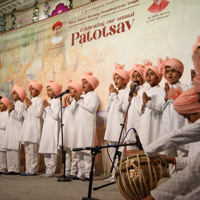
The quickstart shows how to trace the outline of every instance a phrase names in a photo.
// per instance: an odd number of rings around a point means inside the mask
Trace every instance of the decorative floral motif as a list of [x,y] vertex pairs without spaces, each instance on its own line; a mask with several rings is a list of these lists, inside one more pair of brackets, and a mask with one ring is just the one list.
[[36,22],[39,18],[39,7],[37,6],[38,2],[39,1],[35,0],[34,8],[33,13],[33,17],[32,22]]
[[6,17],[4,13],[3,14],[1,18],[1,22],[2,22],[0,26],[1,26],[1,33],[2,33],[6,31],[6,26],[5,28],[6,24]]
[[15,24],[16,18],[14,14],[14,13],[16,9],[13,9],[11,16],[12,24],[11,23],[11,28],[8,30],[13,30],[15,28]]
[[43,11],[46,16],[48,17],[52,16],[49,14],[50,7],[47,0],[46,2],[45,0],[45,6],[46,10],[44,11]]
[[61,3],[57,5],[55,10],[53,11],[51,16],[54,16],[65,12],[69,10],[68,6],[66,6],[62,3]]

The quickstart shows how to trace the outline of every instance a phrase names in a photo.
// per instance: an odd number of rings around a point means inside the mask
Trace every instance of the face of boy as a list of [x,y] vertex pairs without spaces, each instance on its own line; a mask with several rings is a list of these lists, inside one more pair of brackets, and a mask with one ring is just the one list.
[[153,70],[149,69],[146,74],[147,83],[152,87],[156,86],[156,84],[157,86],[159,82],[159,78]]
[[15,91],[13,91],[11,95],[12,95],[12,99],[15,101],[20,100],[18,93]]
[[143,81],[142,77],[138,71],[135,71],[133,74],[132,79],[131,79],[134,84],[136,81],[139,81],[139,85],[143,85]]
[[61,27],[60,26],[56,26],[54,29],[54,35],[58,37],[60,35],[61,31]]
[[181,77],[181,73],[175,69],[171,67],[167,66],[165,72],[167,81],[171,84],[173,84],[177,82],[178,82]]
[[0,100],[0,111],[2,112],[7,110],[7,109],[6,105],[2,102]]
[[116,88],[118,88],[118,90],[124,89],[126,85],[125,81],[120,75],[116,74],[115,73],[114,79],[114,83]]
[[70,92],[69,93],[71,97],[75,97],[75,96],[77,93],[76,89],[72,88],[74,87],[69,87]]
[[29,90],[32,97],[35,97],[39,95],[40,93],[37,89],[32,86],[31,86]]
[[47,93],[48,97],[52,99],[56,96],[54,92],[51,87],[48,86],[47,89]]
[[82,85],[84,93],[86,93],[90,91],[91,91],[95,90],[93,89],[91,84],[85,79],[82,81]]

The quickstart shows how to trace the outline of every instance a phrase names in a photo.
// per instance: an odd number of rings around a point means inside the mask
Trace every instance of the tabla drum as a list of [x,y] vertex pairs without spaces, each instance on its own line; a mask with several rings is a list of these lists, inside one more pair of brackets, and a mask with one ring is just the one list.
[[127,157],[118,162],[118,168],[115,174],[115,180],[118,188],[121,193],[126,199],[131,200],[140,200],[144,198],[149,195],[151,190],[152,190],[157,187],[156,186],[159,180],[163,178],[168,178],[170,177],[167,163],[163,160],[161,156],[158,155],[152,158],[150,158],[144,154],[136,154]]

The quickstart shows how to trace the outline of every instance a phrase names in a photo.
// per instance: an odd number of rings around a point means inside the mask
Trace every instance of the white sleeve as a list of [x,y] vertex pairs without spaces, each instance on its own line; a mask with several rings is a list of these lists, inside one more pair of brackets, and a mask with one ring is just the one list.
[[200,141],[200,133],[199,135],[200,129],[200,120],[199,120],[192,124],[188,124],[179,129],[172,132],[171,133],[158,138],[158,139],[153,142],[148,146],[145,149],[145,151],[146,155],[150,157],[164,150],[171,148],[175,146],[179,146],[185,144],[193,142]]
[[32,104],[27,110],[27,112],[29,112],[36,117],[39,118],[42,116],[43,108],[43,101],[41,100],[42,101],[37,101],[37,102],[33,104],[32,102]]
[[98,96],[96,95],[92,95],[91,98],[87,99],[87,102],[85,99],[81,99],[78,101],[77,102],[79,106],[91,113],[97,112],[96,111],[99,105],[100,101]]
[[176,160],[176,169],[180,171],[181,170],[182,170],[188,165],[194,161],[196,157],[177,157],[175,158]]
[[112,102],[113,101],[118,99],[118,98],[116,93],[111,93],[108,97],[108,99],[106,107],[106,111],[109,112],[110,106]]
[[10,116],[11,116],[17,120],[20,121],[22,120],[24,115],[25,105],[23,104],[21,104],[16,107],[15,108],[15,109],[11,111]]
[[68,110],[73,114],[74,114],[78,106],[78,103],[74,100],[72,100],[70,105],[66,107],[66,110]]
[[4,116],[3,114],[2,120],[0,122],[0,128],[1,130],[5,130],[6,129],[6,125],[8,120],[8,112],[6,112]]
[[47,106],[45,109],[45,110],[48,114],[49,116],[55,120],[58,120],[60,115],[60,102],[57,102],[56,105],[54,105],[53,109],[51,106]]
[[[190,193],[192,194],[193,190],[199,187],[200,179],[200,172],[199,174],[200,168],[200,155],[199,153],[194,162],[193,162],[187,167],[182,171],[176,174],[172,177],[166,182],[162,184],[158,187],[152,191],[151,190],[151,195],[157,200],[166,200],[173,199],[178,196],[180,195],[184,195],[183,196]],[[199,191],[198,188],[197,191]]]

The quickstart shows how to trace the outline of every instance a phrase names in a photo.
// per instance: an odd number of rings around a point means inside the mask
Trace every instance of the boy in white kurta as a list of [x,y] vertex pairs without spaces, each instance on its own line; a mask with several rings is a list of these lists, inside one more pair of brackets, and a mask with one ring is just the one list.
[[160,103],[160,98],[162,97],[163,89],[159,86],[160,80],[161,82],[162,76],[158,71],[158,67],[154,66],[149,61],[146,63],[146,67],[144,71],[144,77],[146,81],[149,85],[149,87],[147,87],[143,93],[143,103],[142,108],[143,114],[142,112],[141,120],[139,136],[140,137],[143,148],[147,146],[156,139],[160,136],[160,129],[162,116],[162,112],[160,107],[162,106]]
[[[167,81],[167,83],[165,83],[165,97],[163,97],[163,106],[162,104],[163,113],[161,127],[161,133],[162,135],[167,134],[175,130],[177,130],[183,126],[187,124],[187,120],[182,116],[174,110],[173,106],[174,100],[168,95],[170,87],[171,88],[180,88],[180,90],[184,91],[188,90],[191,86],[190,85],[182,84],[179,80],[181,77],[184,70],[184,66],[183,66],[182,62],[175,58],[168,59],[168,57],[165,61],[161,61],[161,63],[160,68],[163,76]],[[177,156],[177,148],[175,147],[170,149],[169,149],[164,152],[162,152],[168,156]],[[184,145],[186,146],[179,147],[179,152],[183,152],[181,154],[188,156],[187,155],[188,146]]]
[[[96,122],[96,113],[99,106],[100,102],[98,95],[93,92],[98,86],[99,82],[97,78],[93,76],[91,72],[87,72],[83,78],[82,80],[82,84],[84,93],[85,94],[81,96],[79,95],[75,96],[76,103],[75,120],[74,124],[75,128],[75,132],[72,145],[76,148],[81,147],[94,146],[95,142]],[[92,163],[92,157],[90,151],[81,151],[77,153],[79,158],[78,165],[78,173],[77,177],[83,180],[84,181],[88,181],[89,179],[90,172]]]
[[[145,67],[142,65],[135,64],[135,65],[129,72],[130,78],[132,82],[130,86],[130,91],[137,80],[139,83],[136,89],[133,94],[133,95],[128,112],[127,120],[127,124],[126,129],[128,133],[128,134],[125,140],[127,144],[128,143],[132,143],[136,142],[134,130],[131,128],[133,128],[137,131],[138,135],[140,131],[140,120],[142,112],[141,110],[142,106],[142,95],[145,89],[146,88],[142,85],[145,83],[145,79],[143,78],[143,74]],[[129,90],[128,92],[122,106],[123,111],[125,112],[127,111],[130,99],[130,97]],[[126,149],[128,150],[132,150],[137,148],[135,145],[133,146],[127,146]]]
[[9,116],[7,124],[5,135],[5,139],[3,143],[3,149],[4,147],[7,151],[7,168],[8,172],[7,175],[19,175],[20,155],[19,137],[23,121],[24,120],[23,115],[25,110],[25,106],[22,102],[26,99],[26,94],[25,90],[17,85],[14,85],[11,94],[12,94],[12,98],[14,101],[14,105],[11,101],[8,107]]
[[[74,97],[78,95],[82,95],[83,89],[82,90],[82,85],[76,82],[74,82],[70,80],[69,79],[66,83],[70,91],[68,95],[65,97],[64,101],[64,105],[65,107],[63,113],[63,145],[66,152],[65,165],[66,166],[65,171],[65,175],[72,179],[76,179],[78,170],[77,164],[78,162],[78,158],[77,153],[71,151],[72,148],[74,148],[73,144],[75,127],[74,125],[76,104]],[[62,141],[61,132],[60,130],[59,139],[59,146],[62,146]],[[58,178],[63,178],[63,176],[59,176]]]
[[2,148],[3,144],[2,146],[4,140],[5,134],[6,125],[8,120],[8,113],[7,109],[10,102],[11,101],[4,96],[1,96],[0,103],[0,174],[5,174],[7,167],[6,154],[6,150]]
[[[121,124],[123,124],[124,120],[124,113],[122,109],[122,105],[125,100],[126,96],[126,95],[129,91],[126,87],[130,79],[128,71],[124,70],[124,65],[116,64],[115,65],[115,70],[112,75],[112,76],[115,86],[112,83],[109,88],[109,93],[108,102],[106,108],[107,113],[108,111],[108,116],[106,129],[105,133],[104,140],[108,141],[110,145],[117,145],[118,143],[122,127],[121,128]],[[116,149],[114,148],[110,148],[109,151],[111,160],[113,160],[115,153]],[[112,172],[112,176],[108,179],[105,181],[113,181],[114,179],[114,169]],[[121,158],[123,157],[124,152],[124,148],[120,146],[119,151],[122,153]],[[125,131],[123,131],[123,132],[120,143],[123,139]],[[118,160],[116,157],[114,165],[116,166]]]
[[56,167],[57,163],[58,143],[58,137],[60,125],[60,120],[59,116],[60,112],[60,99],[55,97],[60,94],[62,90],[62,86],[60,84],[53,81],[49,81],[46,86],[47,90],[47,94],[50,99],[49,101],[45,100],[43,102],[44,109],[43,116],[44,121],[43,126],[41,139],[40,143],[39,152],[40,154],[44,154],[44,160],[46,168],[46,173],[40,176],[47,178],[45,177],[53,177],[55,174]]
[[25,118],[22,127],[20,135],[20,141],[23,145],[24,143],[25,155],[25,162],[26,160],[25,166],[26,170],[25,173],[21,174],[23,176],[33,176],[37,175],[38,161],[38,151],[39,145],[42,126],[43,101],[40,97],[38,97],[42,90],[43,85],[39,83],[35,80],[32,80],[29,85],[29,90],[32,97],[30,101],[27,97],[25,101],[26,105],[26,107]]

